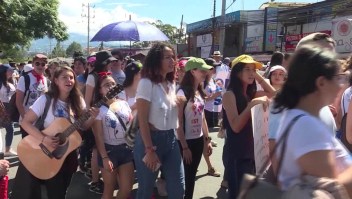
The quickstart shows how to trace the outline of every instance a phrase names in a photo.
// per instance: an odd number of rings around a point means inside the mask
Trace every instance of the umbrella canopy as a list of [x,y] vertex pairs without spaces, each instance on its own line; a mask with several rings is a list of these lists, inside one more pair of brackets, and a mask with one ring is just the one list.
[[97,32],[95,36],[90,41],[165,41],[169,39],[164,33],[154,26],[150,24],[141,22],[137,22],[129,20],[129,21],[118,22],[107,25]]

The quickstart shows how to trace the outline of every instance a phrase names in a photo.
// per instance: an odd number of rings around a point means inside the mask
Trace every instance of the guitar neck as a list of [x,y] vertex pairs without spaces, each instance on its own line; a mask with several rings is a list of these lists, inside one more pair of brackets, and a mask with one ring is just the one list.
[[[67,137],[71,135],[74,132],[81,127],[82,127],[83,123],[87,121],[89,119],[90,115],[90,113],[88,112],[86,112],[80,117],[71,125],[64,131],[62,133]],[[100,108],[99,107],[101,106],[108,100],[105,96],[103,99],[102,99],[93,106]]]

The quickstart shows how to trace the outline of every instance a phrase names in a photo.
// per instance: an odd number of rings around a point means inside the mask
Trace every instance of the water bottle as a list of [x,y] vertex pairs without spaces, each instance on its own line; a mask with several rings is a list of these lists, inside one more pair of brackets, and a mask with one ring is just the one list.
[[[3,199],[8,199],[8,176],[4,175],[6,176],[0,176],[0,198]],[[2,151],[0,154],[0,159],[3,160],[4,158],[4,154]]]

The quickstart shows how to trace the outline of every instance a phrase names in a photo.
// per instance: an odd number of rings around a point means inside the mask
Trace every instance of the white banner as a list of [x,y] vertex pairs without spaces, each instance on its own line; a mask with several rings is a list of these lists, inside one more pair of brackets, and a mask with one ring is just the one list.
[[212,35],[210,34],[203,34],[205,35],[201,35],[197,36],[197,47],[211,46],[212,44]]
[[332,21],[332,35],[333,39],[337,42],[336,48],[336,52],[341,53],[347,53],[352,52],[352,25],[351,20],[352,22],[352,16],[348,16],[344,17],[338,18]]
[[261,167],[262,168],[265,162],[269,157],[269,152],[268,127],[269,107],[265,112],[262,104],[260,104],[255,106],[251,109],[252,123],[253,127],[254,147],[255,163],[257,175],[259,171]]
[[202,47],[201,48],[201,58],[209,58],[210,57],[211,49],[212,46],[204,46]]

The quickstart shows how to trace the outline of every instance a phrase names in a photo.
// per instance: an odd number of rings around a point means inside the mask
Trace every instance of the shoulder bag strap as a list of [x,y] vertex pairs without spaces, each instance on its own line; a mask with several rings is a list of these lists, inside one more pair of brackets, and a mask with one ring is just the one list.
[[119,113],[116,113],[116,115],[125,132],[126,132],[127,128],[121,117],[117,114]]
[[260,169],[259,173],[259,177],[262,177],[265,171],[275,154],[279,146],[283,143],[284,143],[282,148],[278,164],[277,172],[276,176],[278,176],[280,170],[282,165],[283,157],[284,159],[284,154],[286,150],[286,145],[287,139],[289,132],[292,127],[296,122],[298,119],[304,116],[304,114],[301,114],[293,118],[278,141],[276,142],[275,146],[269,156],[262,168]]

